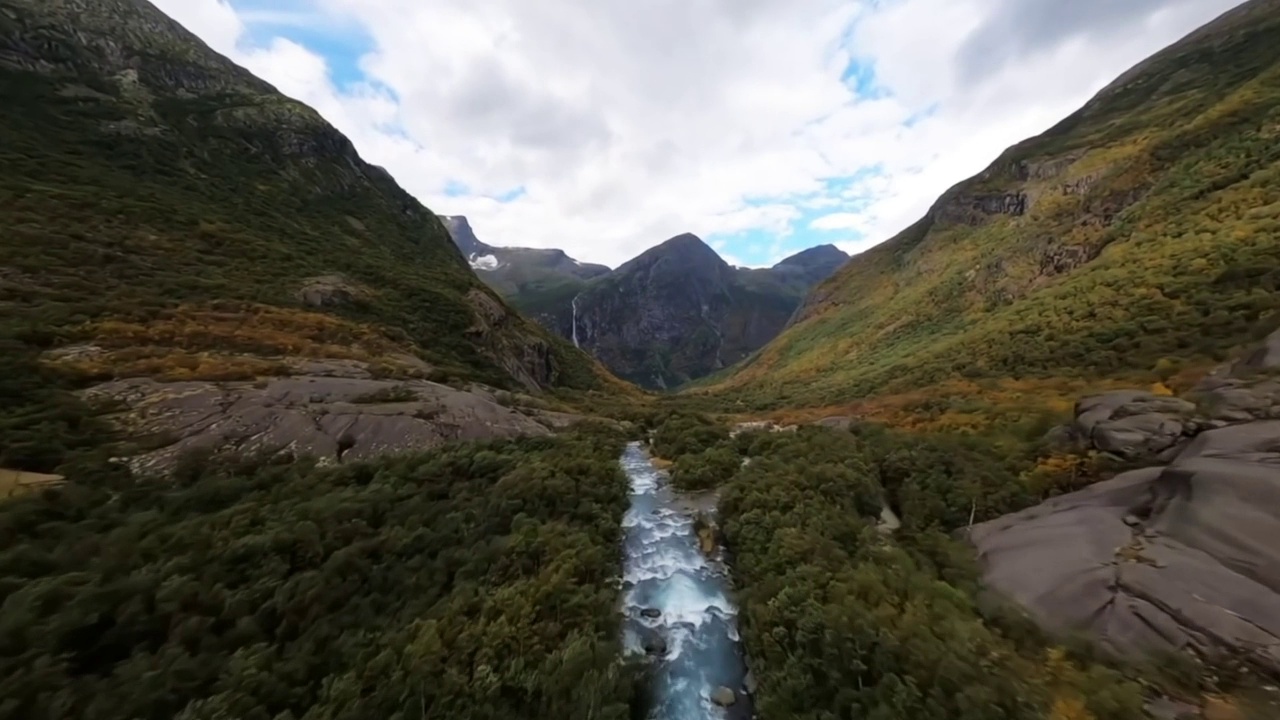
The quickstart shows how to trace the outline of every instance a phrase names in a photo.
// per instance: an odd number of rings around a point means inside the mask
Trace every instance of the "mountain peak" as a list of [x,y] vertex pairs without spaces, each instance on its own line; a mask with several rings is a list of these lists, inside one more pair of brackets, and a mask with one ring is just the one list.
[[773,266],[770,270],[777,276],[801,281],[808,285],[815,285],[831,275],[848,261],[850,256],[830,243],[809,248],[786,258]]
[[439,217],[455,244],[466,258],[472,258],[478,255],[486,255],[491,253],[493,248],[478,239],[466,216],[460,215],[440,215]]
[[707,247],[705,242],[695,234],[686,232],[673,236],[659,245],[660,246],[668,245],[673,246],[692,246],[699,245]]
[[839,265],[849,259],[849,255],[832,244],[824,244],[809,248],[788,257],[776,264],[774,268],[793,267],[811,268],[817,266],[824,266]]
[[665,258],[673,258],[685,263],[701,267],[729,268],[728,264],[721,258],[719,254],[697,235],[690,233],[683,233],[672,237],[642,254],[636,260],[646,260],[652,262]]

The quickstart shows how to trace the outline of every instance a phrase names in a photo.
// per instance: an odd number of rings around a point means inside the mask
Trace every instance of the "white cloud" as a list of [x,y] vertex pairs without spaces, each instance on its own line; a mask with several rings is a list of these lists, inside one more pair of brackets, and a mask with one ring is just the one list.
[[867,226],[866,218],[863,214],[848,212],[836,212],[816,218],[808,224],[810,228],[822,230],[850,230],[860,232],[864,232]]
[[[281,38],[254,47],[245,30],[264,10],[240,5],[239,17],[224,0],[156,0],[158,6],[237,61],[318,110],[350,137],[367,160],[385,166],[408,189],[439,213],[468,215],[480,238],[491,244],[561,247],[579,259],[617,264],[667,237],[687,230],[706,236],[756,230],[780,237],[820,229],[849,231],[844,248],[853,252],[886,238],[917,219],[942,190],[981,169],[1006,147],[1053,124],[1131,65],[1233,5],[1239,0],[1085,0],[886,0],[869,4],[848,0],[601,0],[597,2],[558,0],[296,0],[270,17],[272,33],[292,17],[309,27],[348,28],[373,43],[359,63],[370,85],[339,89],[329,78],[330,66],[315,50]],[[851,57],[873,64],[881,94],[862,99],[840,79]],[[853,185],[828,191],[825,181],[861,172]],[[526,192],[507,204],[490,199],[522,187]],[[449,197],[450,183],[463,183],[472,195]],[[748,248],[729,245],[728,254],[743,257]]]

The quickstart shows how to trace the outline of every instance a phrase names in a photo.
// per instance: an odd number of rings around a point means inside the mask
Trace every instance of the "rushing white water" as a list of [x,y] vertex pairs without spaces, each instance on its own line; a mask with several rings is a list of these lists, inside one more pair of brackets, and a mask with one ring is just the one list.
[[577,309],[578,296],[575,296],[571,302],[572,312],[572,340],[575,346],[580,348],[578,336]]
[[[620,460],[631,483],[631,505],[623,521],[625,536],[624,598],[624,640],[629,652],[652,655],[655,659],[650,716],[653,720],[704,720],[751,717],[750,700],[742,690],[745,672],[736,625],[736,609],[729,597],[728,579],[723,567],[702,555],[691,512],[667,486],[667,475],[655,469],[640,443],[631,443]],[[726,710],[712,701],[712,692],[724,686],[736,693],[735,702]]]

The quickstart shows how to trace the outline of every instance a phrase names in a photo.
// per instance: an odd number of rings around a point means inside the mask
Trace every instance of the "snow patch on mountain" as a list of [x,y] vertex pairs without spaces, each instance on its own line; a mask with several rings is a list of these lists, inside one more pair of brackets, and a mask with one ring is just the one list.
[[495,255],[490,254],[488,255],[473,255],[470,259],[469,263],[474,270],[493,271],[501,267],[501,264]]

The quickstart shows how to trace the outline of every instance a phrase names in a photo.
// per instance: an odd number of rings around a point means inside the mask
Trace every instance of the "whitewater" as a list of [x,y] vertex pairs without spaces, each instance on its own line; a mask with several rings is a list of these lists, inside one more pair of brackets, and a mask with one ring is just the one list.
[[[625,548],[623,608],[625,613],[624,642],[629,653],[650,655],[654,660],[650,718],[654,720],[734,720],[751,717],[750,699],[743,688],[746,669],[739,643],[736,606],[731,602],[728,572],[719,560],[707,558],[701,551],[694,525],[694,511],[669,487],[666,474],[658,471],[640,443],[630,443],[620,461],[631,484],[630,507],[624,518]],[[712,700],[718,688],[729,688],[735,699],[726,709]]]

